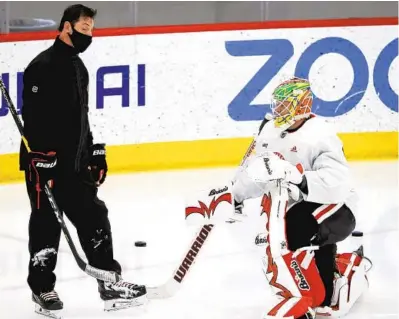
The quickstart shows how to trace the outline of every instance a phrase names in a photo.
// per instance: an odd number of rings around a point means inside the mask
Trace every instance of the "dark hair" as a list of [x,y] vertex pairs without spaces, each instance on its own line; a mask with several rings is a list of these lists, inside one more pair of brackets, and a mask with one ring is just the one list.
[[62,31],[64,27],[64,23],[68,21],[69,22],[73,25],[81,18],[79,17],[87,17],[92,18],[94,19],[97,13],[97,10],[88,7],[81,4],[77,4],[69,6],[65,9],[60,24],[58,28],[58,31]]

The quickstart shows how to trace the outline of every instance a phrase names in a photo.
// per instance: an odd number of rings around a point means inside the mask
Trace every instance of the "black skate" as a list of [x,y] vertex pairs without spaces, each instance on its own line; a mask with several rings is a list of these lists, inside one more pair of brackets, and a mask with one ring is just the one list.
[[146,287],[142,285],[133,284],[121,280],[116,283],[104,282],[99,281],[99,286],[98,290],[100,294],[101,299],[105,301],[104,308],[105,311],[112,311],[127,308],[138,306],[145,304],[147,300],[147,295]]
[[42,315],[52,318],[59,319],[61,318],[61,312],[63,308],[63,302],[59,298],[57,292],[51,291],[46,293],[42,293],[39,295],[32,293],[32,300],[35,304],[35,312]]

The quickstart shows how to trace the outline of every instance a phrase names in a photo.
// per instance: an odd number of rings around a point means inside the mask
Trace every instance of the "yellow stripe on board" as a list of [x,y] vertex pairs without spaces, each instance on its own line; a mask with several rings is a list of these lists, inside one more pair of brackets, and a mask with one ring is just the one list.
[[[202,140],[158,143],[152,143],[132,145],[111,146],[107,147],[107,158],[110,173],[163,170],[229,166],[238,165],[251,142],[251,138],[233,138],[227,139]],[[346,157],[350,160],[381,160],[398,159],[398,131],[391,132],[344,133],[339,135],[344,145]],[[23,175],[18,169],[18,154],[0,155],[0,183],[19,182],[23,180]]]
[[347,159],[351,161],[356,160],[356,161],[363,160],[398,160],[398,131],[392,132],[376,132],[354,133],[339,134],[339,136],[343,142]]

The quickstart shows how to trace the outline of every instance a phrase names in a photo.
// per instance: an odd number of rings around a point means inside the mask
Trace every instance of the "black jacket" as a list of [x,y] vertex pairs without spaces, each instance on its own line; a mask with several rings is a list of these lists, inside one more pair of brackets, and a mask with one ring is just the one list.
[[[88,73],[86,68],[74,48],[66,44],[57,37],[53,45],[33,59],[24,72],[23,81],[23,96],[22,117],[24,124],[24,134],[27,139],[32,151],[39,152],[55,151],[57,155],[57,171],[66,173],[78,172],[88,165],[89,155],[89,148],[94,141],[90,130],[88,116]],[[27,151],[21,142],[20,159],[20,170],[26,170],[28,166],[26,155]]]

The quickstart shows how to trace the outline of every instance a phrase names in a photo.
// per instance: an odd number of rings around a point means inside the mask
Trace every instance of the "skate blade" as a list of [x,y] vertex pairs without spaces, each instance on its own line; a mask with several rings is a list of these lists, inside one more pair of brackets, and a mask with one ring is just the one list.
[[62,310],[47,310],[41,307],[40,305],[36,304],[35,307],[35,312],[41,315],[51,318],[57,319],[61,319],[62,318],[61,314]]
[[147,297],[148,296],[144,295],[139,297],[130,299],[122,299],[124,298],[104,301],[104,311],[116,311],[118,310],[130,308],[143,305],[147,303],[148,301]]

